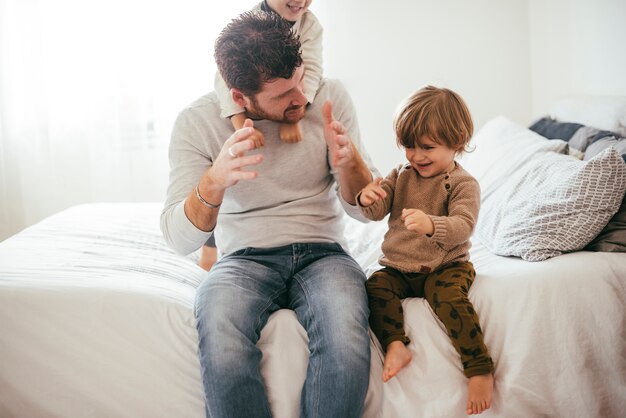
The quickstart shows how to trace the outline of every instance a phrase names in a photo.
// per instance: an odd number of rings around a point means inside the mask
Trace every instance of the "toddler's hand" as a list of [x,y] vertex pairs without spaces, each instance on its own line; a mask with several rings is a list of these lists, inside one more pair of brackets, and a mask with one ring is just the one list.
[[386,197],[387,195],[386,191],[381,186],[383,179],[379,177],[362,189],[361,193],[359,196],[359,202],[362,207],[367,207],[371,205],[375,202]]
[[434,232],[434,225],[432,221],[429,216],[422,211],[418,209],[406,209],[406,208],[402,210],[402,219],[406,228],[417,233],[421,235],[432,235]]

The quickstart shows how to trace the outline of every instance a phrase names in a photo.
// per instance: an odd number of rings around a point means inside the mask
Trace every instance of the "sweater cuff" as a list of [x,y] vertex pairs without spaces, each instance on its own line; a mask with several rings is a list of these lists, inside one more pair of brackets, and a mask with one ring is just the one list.
[[373,218],[373,207],[376,205],[374,204],[366,207],[362,206],[359,199],[362,193],[362,191],[361,191],[356,195],[355,199],[356,201],[356,205],[359,209],[361,214],[365,217],[370,220]]
[[359,207],[358,202],[355,206],[350,204],[344,200],[339,192],[339,199],[342,206],[347,214],[352,218],[357,220],[361,222],[368,222],[368,218],[365,217],[360,206]]
[[440,242],[444,240],[447,235],[447,225],[443,217],[433,216],[429,216],[433,223],[434,227],[434,231],[431,237],[434,241]]
[[184,210],[185,200],[182,201],[173,209],[170,228],[175,249],[180,254],[186,255],[193,252],[202,246],[212,234],[212,232],[206,232],[199,229],[189,220]]

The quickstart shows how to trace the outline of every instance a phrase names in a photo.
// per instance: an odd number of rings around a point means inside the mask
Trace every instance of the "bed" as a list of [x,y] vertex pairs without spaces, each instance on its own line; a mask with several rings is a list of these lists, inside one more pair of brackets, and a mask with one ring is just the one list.
[[[586,149],[573,149],[574,138],[543,137],[546,123],[529,130],[500,116],[484,125],[474,138],[475,151],[463,157],[461,163],[479,179],[483,193],[483,206],[470,255],[478,274],[469,296],[480,316],[485,339],[496,365],[493,407],[481,415],[487,417],[620,417],[626,409],[626,253],[620,242],[626,173],[619,134],[614,134],[608,146],[585,159]],[[194,293],[204,273],[196,264],[196,256],[178,256],[166,246],[158,227],[162,203],[103,203],[79,205],[60,212],[0,243],[0,417],[203,417],[204,410],[193,310]],[[382,384],[382,353],[375,337],[371,338],[372,355],[370,383],[363,417],[465,417],[466,381],[457,355],[437,318],[423,298],[403,301],[414,361],[389,383]],[[259,345],[263,351],[262,370],[274,415],[279,418],[296,418],[307,361],[306,334],[289,310],[275,312],[263,331]],[[376,269],[385,222],[362,224],[346,217],[345,226],[350,251],[368,274]]]

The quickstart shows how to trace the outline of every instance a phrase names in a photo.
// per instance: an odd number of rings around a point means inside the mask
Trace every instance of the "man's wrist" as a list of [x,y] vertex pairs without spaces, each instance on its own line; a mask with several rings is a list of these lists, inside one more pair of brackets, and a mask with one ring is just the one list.
[[[216,206],[220,206],[224,196],[225,187],[213,178],[209,169],[209,173],[205,174],[201,179],[196,188],[199,194],[202,198],[204,200],[211,203]],[[201,199],[198,200],[202,201]]]
[[195,194],[197,198],[204,206],[212,209],[216,209],[220,207],[222,202],[216,203],[211,203],[204,199],[200,193],[199,190],[199,185],[196,185],[195,190]]

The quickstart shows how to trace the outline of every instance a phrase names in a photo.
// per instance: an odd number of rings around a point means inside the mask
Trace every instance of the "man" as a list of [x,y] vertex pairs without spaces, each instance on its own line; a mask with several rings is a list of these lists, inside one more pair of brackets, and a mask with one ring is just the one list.
[[[292,309],[308,334],[310,357],[300,410],[303,417],[359,417],[368,386],[370,361],[367,298],[364,287],[365,276],[359,266],[343,249],[342,212],[361,218],[354,196],[373,179],[371,164],[361,149],[355,113],[349,97],[338,83],[325,80],[305,113],[307,102],[302,89],[303,68],[298,39],[292,35],[289,23],[274,14],[249,11],[231,22],[217,39],[215,55],[219,70],[230,89],[233,100],[245,109],[248,117],[243,128],[234,132],[230,122],[220,117],[220,108],[216,93],[209,93],[181,112],[174,128],[170,150],[171,175],[160,226],[168,243],[183,255],[199,248],[217,227],[224,256],[207,275],[197,291],[195,310],[199,337],[199,350],[208,417],[271,417],[271,413],[259,368],[261,352],[255,345],[270,314],[281,308]],[[279,140],[279,124],[284,122],[301,124],[303,140],[293,145]],[[249,137],[254,127],[264,132],[265,144],[259,149]],[[340,120],[333,120],[333,108]]]

